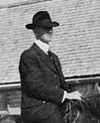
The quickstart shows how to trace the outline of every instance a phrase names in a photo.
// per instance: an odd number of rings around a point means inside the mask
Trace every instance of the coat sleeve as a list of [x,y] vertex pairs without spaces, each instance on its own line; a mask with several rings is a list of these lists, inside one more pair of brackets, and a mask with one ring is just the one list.
[[48,102],[59,103],[57,104],[61,103],[63,96],[64,92],[65,91],[57,86],[55,86],[48,84],[46,83],[48,82],[45,82],[44,76],[41,70],[38,65],[36,57],[31,57],[27,56],[27,57],[23,55],[20,60],[19,70],[20,72],[21,80],[23,84],[22,85],[27,87],[28,90],[33,96],[34,97],[38,99],[48,101]]

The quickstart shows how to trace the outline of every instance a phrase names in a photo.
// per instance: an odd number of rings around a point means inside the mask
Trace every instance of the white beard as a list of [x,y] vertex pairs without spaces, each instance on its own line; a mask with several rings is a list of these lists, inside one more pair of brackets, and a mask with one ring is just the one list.
[[46,41],[50,42],[52,39],[52,35],[48,34],[44,34],[43,36],[42,34],[42,38],[45,42]]

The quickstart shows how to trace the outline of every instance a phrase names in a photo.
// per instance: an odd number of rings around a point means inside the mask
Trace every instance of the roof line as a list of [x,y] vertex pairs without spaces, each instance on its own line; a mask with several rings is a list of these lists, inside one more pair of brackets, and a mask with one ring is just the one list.
[[64,78],[67,79],[85,79],[90,78],[94,78],[98,77],[99,79],[100,75],[100,74],[90,74],[86,75],[78,75],[67,77]]

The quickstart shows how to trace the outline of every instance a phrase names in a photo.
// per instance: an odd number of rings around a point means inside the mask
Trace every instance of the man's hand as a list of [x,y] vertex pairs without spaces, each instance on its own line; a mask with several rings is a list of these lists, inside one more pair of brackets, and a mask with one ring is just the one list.
[[82,94],[78,91],[74,91],[70,93],[67,93],[66,95],[66,99],[73,100],[71,99],[76,100],[82,100],[81,96],[82,98]]

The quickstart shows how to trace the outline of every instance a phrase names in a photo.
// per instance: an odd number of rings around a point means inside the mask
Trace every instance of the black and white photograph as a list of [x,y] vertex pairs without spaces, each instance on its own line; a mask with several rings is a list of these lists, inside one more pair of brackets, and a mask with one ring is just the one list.
[[0,0],[0,123],[100,123],[100,1],[98,0]]

